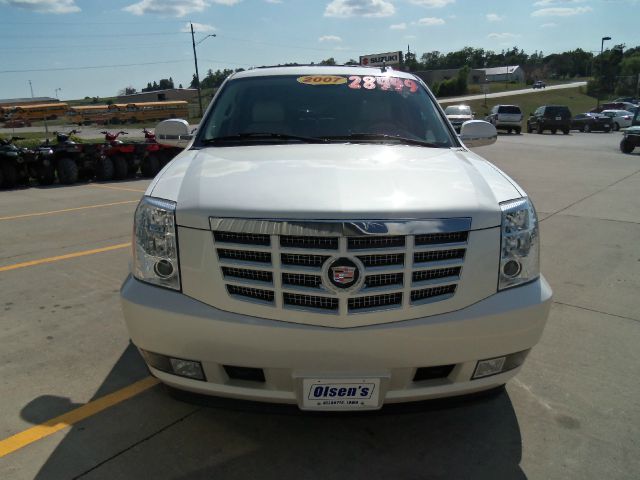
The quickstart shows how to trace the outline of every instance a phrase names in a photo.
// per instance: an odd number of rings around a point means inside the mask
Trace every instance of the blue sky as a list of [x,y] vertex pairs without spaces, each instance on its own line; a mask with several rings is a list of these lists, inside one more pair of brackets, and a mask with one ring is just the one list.
[[248,67],[289,62],[309,63],[333,56],[340,63],[364,54],[410,49],[418,54],[435,50],[447,53],[468,45],[497,51],[516,45],[529,53],[539,49],[546,54],[577,48],[599,51],[601,36],[614,37],[607,45],[623,43],[630,47],[640,44],[639,14],[640,0],[248,0],[0,0],[0,98],[30,97],[29,79],[36,96],[55,96],[57,88],[61,99],[114,95],[125,86],[144,87],[147,82],[171,76],[176,84],[188,85],[194,70],[190,36],[185,30],[189,22],[197,23],[197,40],[210,33],[218,35],[204,41],[197,47],[201,74],[208,69]]

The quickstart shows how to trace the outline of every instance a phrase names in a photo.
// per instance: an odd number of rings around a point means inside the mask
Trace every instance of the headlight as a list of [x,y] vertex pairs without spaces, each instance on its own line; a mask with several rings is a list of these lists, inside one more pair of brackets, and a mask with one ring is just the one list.
[[133,276],[139,280],[175,290],[181,289],[178,259],[175,217],[175,202],[149,197],[143,197],[136,210],[134,224],[133,261]]
[[501,253],[499,279],[499,290],[515,286],[535,280],[539,275],[539,240],[537,216],[533,205],[528,198],[521,198],[501,203],[502,215],[501,248]]

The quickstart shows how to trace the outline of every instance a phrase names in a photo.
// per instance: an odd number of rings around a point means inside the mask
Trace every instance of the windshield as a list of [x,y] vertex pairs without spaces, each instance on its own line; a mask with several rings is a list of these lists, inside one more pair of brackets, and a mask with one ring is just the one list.
[[445,114],[448,115],[471,115],[471,108],[468,106],[448,106],[445,110]]
[[220,92],[200,131],[196,146],[233,143],[326,141],[397,142],[407,139],[426,146],[447,147],[456,146],[453,138],[427,92],[417,81],[386,75],[382,77],[346,75],[288,75],[252,77],[229,80]]

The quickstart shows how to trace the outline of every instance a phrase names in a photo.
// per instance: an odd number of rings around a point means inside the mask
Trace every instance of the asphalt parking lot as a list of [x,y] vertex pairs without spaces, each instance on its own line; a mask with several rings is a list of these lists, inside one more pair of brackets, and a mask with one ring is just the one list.
[[132,213],[149,180],[0,191],[0,479],[235,478],[280,478],[603,479],[636,479],[640,470],[640,383],[640,150],[629,156],[618,151],[619,133],[562,135],[501,135],[495,145],[476,150],[515,178],[532,196],[541,219],[542,270],[554,289],[554,303],[545,334],[520,373],[502,393],[472,401],[423,403],[364,415],[308,415],[289,408],[255,407],[233,402],[187,403],[171,398],[148,374],[136,350],[130,345],[120,309],[118,290],[128,271]]

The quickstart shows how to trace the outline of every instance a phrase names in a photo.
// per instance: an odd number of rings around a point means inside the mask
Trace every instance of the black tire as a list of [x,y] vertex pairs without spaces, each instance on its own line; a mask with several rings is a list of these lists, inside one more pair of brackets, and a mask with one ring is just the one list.
[[113,179],[114,173],[114,166],[111,158],[107,157],[101,157],[96,161],[95,174],[97,180],[104,181],[108,181]]
[[562,131],[564,135],[568,135],[570,133],[570,129],[566,128],[562,130]]
[[634,146],[630,141],[625,138],[623,138],[620,143],[620,149],[623,153],[628,154],[632,153],[635,147]]
[[3,186],[5,188],[12,188],[16,186],[18,182],[18,174],[17,170],[13,164],[7,162],[2,165],[2,175],[4,179]]
[[127,176],[130,178],[134,178],[136,177],[139,170],[139,163],[136,158],[131,158],[131,159],[128,163],[128,171]]
[[112,161],[113,161],[114,172],[113,177],[116,180],[121,180],[126,178],[128,173],[128,165],[126,159],[122,156],[118,155],[118,156],[113,157]]
[[47,186],[53,184],[55,180],[55,169],[51,164],[46,166],[42,166],[37,175],[37,181],[39,185],[43,186]]
[[61,158],[57,163],[57,173],[58,179],[61,184],[69,185],[77,182],[79,173],[78,168],[76,162],[69,158]]
[[582,130],[583,131],[586,133],[590,133],[591,132],[591,128],[589,124],[585,124]]
[[527,125],[527,130],[526,128],[527,133],[531,134],[532,132],[533,134],[533,130],[532,128],[528,123]]
[[551,129],[551,132],[554,136],[557,132],[557,129]]
[[513,131],[510,127],[508,130],[507,128],[507,133],[510,134],[512,134],[512,130]]
[[4,188],[4,177],[2,171],[2,169],[0,169],[0,189],[3,188]]
[[543,134],[544,130],[541,124],[539,124],[537,128],[537,133],[539,134]]
[[141,172],[144,177],[150,178],[154,177],[159,172],[160,168],[160,162],[157,156],[153,155],[150,155],[143,159],[141,166]]
[[619,131],[620,129],[620,125],[616,122],[615,121],[613,127],[615,131]]
[[604,126],[603,129],[604,133],[610,133],[611,131],[611,127],[607,125],[608,126]]
[[521,133],[521,129],[522,128],[519,127],[515,128],[515,133],[516,135],[520,135]]

